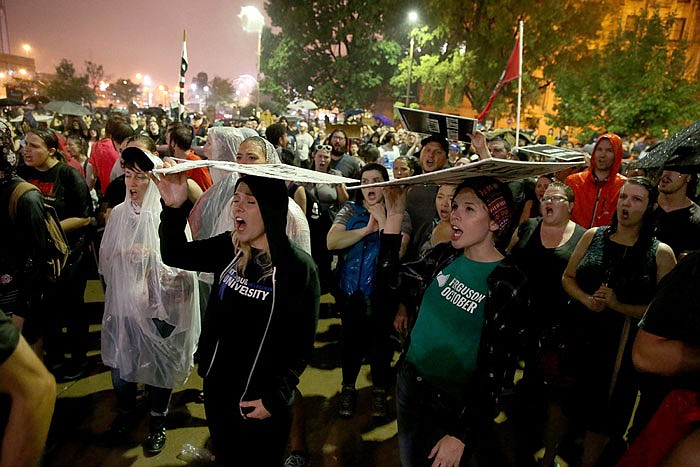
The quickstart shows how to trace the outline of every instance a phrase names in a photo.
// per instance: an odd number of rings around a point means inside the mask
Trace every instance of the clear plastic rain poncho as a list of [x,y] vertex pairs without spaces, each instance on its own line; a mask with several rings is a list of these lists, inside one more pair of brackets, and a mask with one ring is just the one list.
[[[219,216],[224,210],[232,197],[236,181],[238,177],[236,173],[210,167],[210,172],[213,184],[209,189],[205,191],[196,203],[189,215],[188,219],[192,230],[193,236],[196,240],[209,238],[213,236],[214,228]],[[247,128],[213,127],[208,130],[208,142],[211,147],[211,160],[220,161],[235,161],[239,146],[246,137],[256,135],[255,131]]]
[[[232,231],[234,226],[231,203],[238,175],[234,172],[222,171],[210,168],[213,180],[216,173],[228,173],[229,175],[219,179],[213,186],[208,189],[196,204],[190,215],[190,222],[199,225],[195,239],[209,238],[227,231]],[[212,127],[209,131],[210,144],[212,145],[212,160],[234,160],[242,140],[236,144],[238,133],[246,138],[258,135],[253,129],[241,128]],[[290,198],[287,220],[287,234],[293,243],[310,254],[310,232],[306,215],[296,203]],[[266,149],[266,164],[280,164],[281,160],[272,144],[263,139]],[[202,274],[199,278],[206,281],[214,278],[205,279],[206,275]]]
[[160,197],[155,185],[151,180],[141,207],[128,198],[112,210],[101,242],[100,255],[100,272],[106,281],[105,308],[102,325],[102,359],[106,366],[119,369],[121,379],[164,388],[172,388],[185,383],[193,366],[193,358],[200,332],[200,315],[195,273],[167,266],[161,260],[158,230],[161,210]]

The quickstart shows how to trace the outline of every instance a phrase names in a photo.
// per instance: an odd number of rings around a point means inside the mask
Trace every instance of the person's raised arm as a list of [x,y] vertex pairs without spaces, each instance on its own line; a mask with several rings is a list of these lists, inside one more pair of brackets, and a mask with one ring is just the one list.
[[[182,206],[188,198],[188,178],[185,171],[166,175],[161,175],[158,177],[151,173],[150,175],[151,179],[156,185],[163,201],[167,207],[178,208]],[[167,168],[176,165],[165,158],[163,168]]]
[[480,131],[476,130],[473,134],[469,134],[475,153],[479,156],[479,160],[484,160],[492,158],[492,156],[488,147],[485,135]]
[[17,347],[7,360],[0,367],[0,392],[8,394],[12,401],[8,420],[5,428],[0,455],[0,467],[36,466],[42,455],[53,413],[56,396],[55,380],[21,335]]

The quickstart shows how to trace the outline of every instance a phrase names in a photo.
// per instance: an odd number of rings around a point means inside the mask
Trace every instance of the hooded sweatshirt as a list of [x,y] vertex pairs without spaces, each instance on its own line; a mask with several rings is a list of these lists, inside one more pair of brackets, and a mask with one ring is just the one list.
[[[209,300],[200,342],[199,374],[226,393],[226,401],[262,399],[264,407],[272,414],[291,405],[295,388],[312,352],[320,297],[317,268],[310,256],[291,243],[285,233],[288,200],[285,182],[248,175],[239,179],[237,185],[245,182],[255,198],[261,213],[273,268],[272,276],[261,277],[259,265],[252,258],[242,275],[235,272],[236,252],[229,232],[204,240],[187,242],[184,236],[187,208],[164,208],[161,216],[161,252],[165,263],[185,269],[214,273],[215,280]],[[229,410],[238,404],[230,404]]]
[[[593,149],[590,166],[587,171],[569,175],[564,182],[573,189],[575,197],[571,220],[586,228],[610,225],[615,211],[620,189],[627,178],[619,173],[623,155],[622,142],[619,136],[608,132],[598,139]],[[603,139],[607,139],[611,143],[614,153],[614,160],[608,177],[599,181],[595,175],[596,160],[595,153],[598,146]]]

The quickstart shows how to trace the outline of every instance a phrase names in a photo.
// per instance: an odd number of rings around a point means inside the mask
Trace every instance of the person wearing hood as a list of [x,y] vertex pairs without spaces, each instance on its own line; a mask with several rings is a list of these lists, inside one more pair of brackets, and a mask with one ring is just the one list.
[[285,232],[289,202],[284,181],[248,175],[237,179],[232,204],[234,229],[208,239],[188,242],[184,231],[187,214],[185,172],[161,177],[157,184],[164,202],[160,228],[161,253],[166,264],[185,269],[214,273],[214,283],[205,318],[200,346],[199,371],[204,380],[204,397],[205,409],[217,462],[227,465],[281,465],[289,438],[294,390],[311,356],[317,320],[320,294],[317,268],[309,255],[290,242]]
[[158,454],[166,443],[165,424],[172,388],[185,383],[194,365],[194,354],[200,332],[199,303],[195,274],[165,265],[159,252],[158,221],[162,209],[157,188],[146,173],[163,163],[160,159],[135,142],[122,151],[126,190],[125,200],[112,210],[101,242],[99,267],[106,283],[104,316],[102,321],[101,346],[103,363],[111,369],[112,382],[117,396],[118,415],[105,435],[105,441],[112,443],[123,441],[139,421],[136,406],[137,383],[145,384],[148,388],[150,411],[149,434],[144,443],[145,450],[150,454]]
[[571,216],[571,220],[586,228],[610,225],[615,212],[620,189],[627,178],[619,173],[623,156],[622,140],[617,134],[607,133],[598,138],[594,146],[589,169],[586,171],[570,175],[565,179],[565,183],[571,187],[574,191],[576,201]]

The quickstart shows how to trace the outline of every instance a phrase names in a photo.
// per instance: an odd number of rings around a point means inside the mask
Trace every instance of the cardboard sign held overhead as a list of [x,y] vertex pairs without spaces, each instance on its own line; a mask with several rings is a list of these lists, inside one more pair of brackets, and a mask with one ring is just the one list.
[[472,142],[468,134],[473,134],[477,128],[477,120],[472,118],[414,109],[396,106],[396,109],[404,126],[408,131],[431,135],[439,135],[444,137],[449,141],[459,141],[467,143]]
[[518,153],[522,152],[528,155],[528,159],[532,161],[544,162],[548,162],[552,161],[557,162],[575,162],[577,161],[584,162],[585,154],[579,151],[572,149],[568,149],[552,145],[542,144],[537,145],[530,145],[517,148]]

